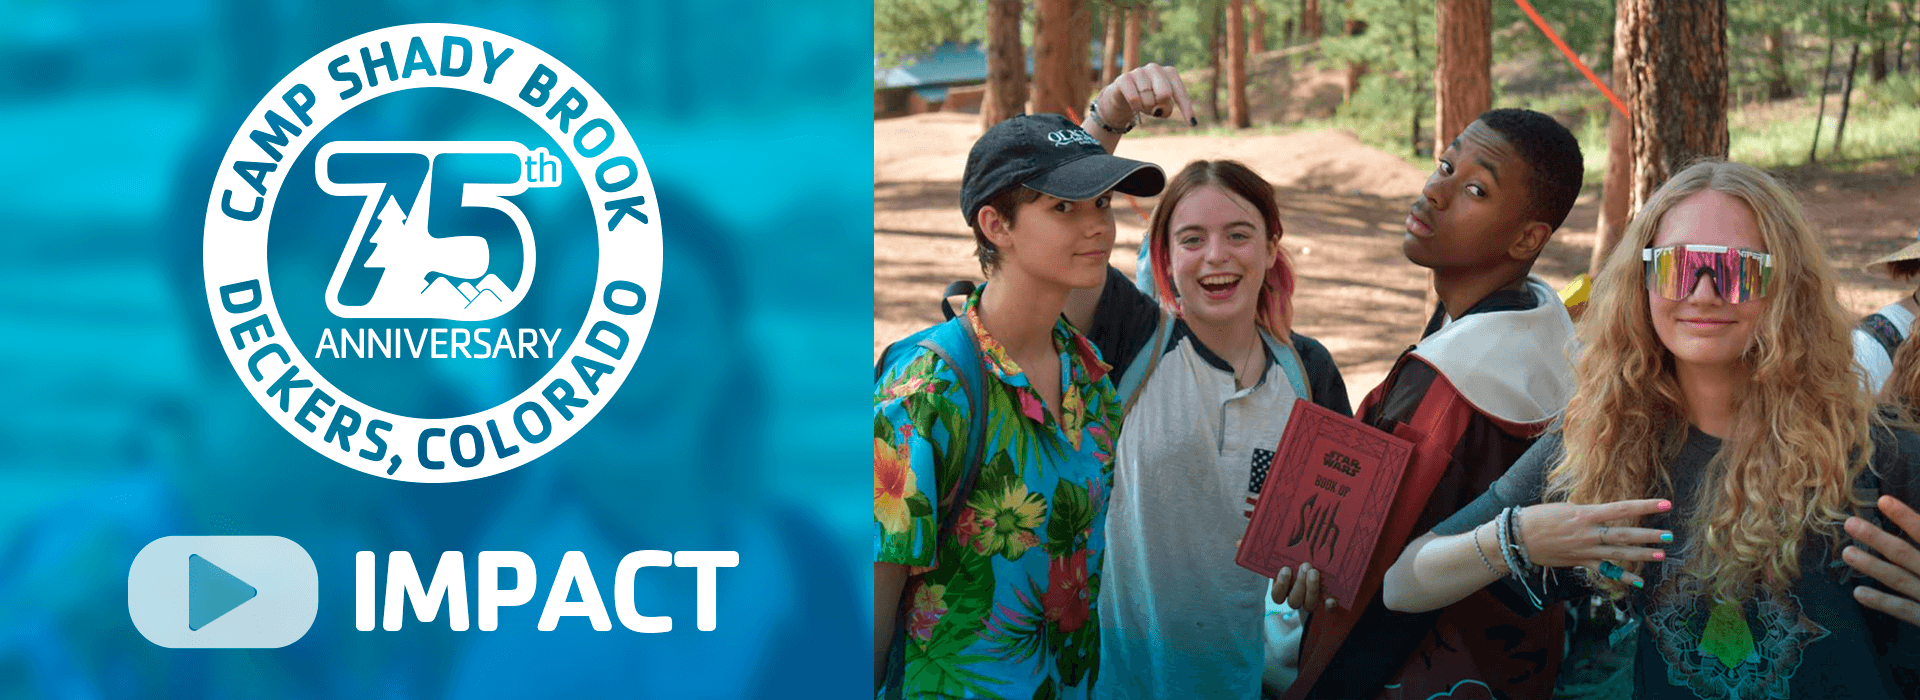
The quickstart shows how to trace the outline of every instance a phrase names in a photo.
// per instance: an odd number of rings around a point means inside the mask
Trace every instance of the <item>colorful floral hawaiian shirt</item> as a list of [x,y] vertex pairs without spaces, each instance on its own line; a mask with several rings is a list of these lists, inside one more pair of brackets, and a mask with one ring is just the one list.
[[875,396],[875,561],[908,564],[913,575],[905,591],[906,663],[903,686],[904,697],[1088,698],[1097,676],[1099,633],[1096,613],[1114,442],[1121,416],[1107,372],[1092,344],[1062,320],[1052,330],[1063,382],[1059,421],[1053,420],[1025,375],[979,321],[977,292],[963,313],[980,342],[984,362],[987,433],[980,472],[949,536],[935,543],[944,513],[938,503],[963,471],[970,406],[951,368],[928,350],[882,380]]

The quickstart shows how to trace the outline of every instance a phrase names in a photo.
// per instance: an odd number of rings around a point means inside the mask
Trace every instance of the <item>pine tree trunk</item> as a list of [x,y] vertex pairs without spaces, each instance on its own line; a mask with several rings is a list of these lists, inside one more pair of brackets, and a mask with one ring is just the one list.
[[[1369,70],[1369,65],[1365,60],[1349,63],[1345,82],[1343,100],[1350,99],[1357,92],[1361,80]],[[1366,31],[1369,25],[1365,20],[1347,19],[1344,24],[1344,32],[1346,36],[1351,37],[1362,36]]]
[[1100,83],[1101,87],[1111,84],[1117,77],[1117,66],[1116,61],[1120,48],[1123,10],[1116,8],[1108,8],[1105,24],[1105,34],[1101,50]]
[[1821,76],[1821,90],[1819,104],[1816,119],[1816,127],[1809,152],[1808,164],[1817,163],[1817,153],[1824,117],[1824,113],[1830,82],[1830,78],[1834,57],[1835,42],[1830,35],[1828,43],[1829,49]]
[[1126,17],[1123,70],[1128,72],[1140,66],[1139,53],[1142,13],[1140,8],[1126,10]]
[[1309,43],[1320,38],[1323,32],[1321,13],[1318,0],[1302,0],[1302,38]]
[[1860,42],[1855,42],[1852,47],[1843,90],[1842,103],[1837,125],[1832,154],[1836,157],[1840,156],[1849,112],[1851,94],[1853,87],[1861,47]]
[[1491,107],[1491,46],[1492,0],[1455,0],[1435,3],[1437,56],[1434,76],[1436,116],[1433,143],[1435,158],[1476,118]]
[[1072,84],[1073,69],[1071,55],[1077,51],[1084,52],[1084,46],[1072,43],[1072,17],[1076,0],[1038,0],[1033,52],[1032,111],[1037,113],[1073,114]]
[[1093,16],[1089,0],[1073,0],[1069,42],[1073,48],[1064,59],[1069,65],[1069,77],[1067,101],[1068,109],[1064,112],[1077,122],[1084,116],[1083,111],[1093,93],[1095,76],[1092,65]]
[[1266,27],[1267,15],[1258,2],[1256,1],[1247,8],[1251,16],[1251,30],[1248,35],[1250,51],[1255,54],[1266,52]]
[[[1590,259],[1589,274],[1597,276],[1611,252],[1621,239],[1628,222],[1631,201],[1633,162],[1632,156],[1633,124],[1631,118],[1615,110],[1609,112],[1608,145],[1608,163],[1602,190],[1602,205],[1597,224],[1596,241]],[[1630,57],[1627,52],[1631,42],[1632,27],[1623,11],[1616,16],[1613,39],[1611,83],[1616,95],[1627,95],[1630,86],[1627,75],[1631,68]]]
[[982,107],[983,128],[988,128],[1006,119],[1024,112],[1028,93],[1026,63],[1021,35],[1022,0],[988,0],[988,79]]
[[[1869,67],[1871,82],[1877,84],[1883,82],[1887,73],[1887,64],[1884,38],[1876,37],[1869,42]],[[1874,27],[1880,20],[1881,14],[1870,1],[1865,10],[1864,21],[1868,31],[1873,33]]]
[[1790,98],[1792,91],[1785,65],[1784,48],[1785,40],[1783,28],[1776,28],[1764,36],[1764,43],[1769,65],[1768,98],[1774,100]]
[[[1411,127],[1409,132],[1411,155],[1415,158],[1419,157],[1423,139],[1420,109],[1409,110],[1411,121]],[[1418,22],[1416,17],[1409,15],[1408,30],[1409,44],[1415,65],[1420,62],[1421,56],[1418,26]],[[1425,94],[1416,77],[1413,81],[1412,89],[1418,94]],[[1439,74],[1436,68],[1436,79]]]
[[1250,113],[1246,87],[1246,64],[1247,54],[1246,23],[1244,19],[1244,0],[1230,0],[1226,13],[1225,33],[1228,62],[1229,120],[1233,128],[1243,129],[1250,127]]
[[1627,98],[1634,122],[1632,145],[1633,181],[1630,211],[1638,211],[1655,189],[1688,161],[1703,156],[1726,157],[1729,144],[1727,113],[1728,67],[1726,49],[1726,0],[1663,2],[1656,0],[1621,0],[1617,12],[1626,13],[1631,32],[1627,48],[1629,89]]
[[1905,47],[1908,35],[1912,22],[1912,8],[1913,2],[1909,1],[1902,3],[1902,13],[1901,30],[1898,38],[1893,45],[1894,70],[1903,75],[1907,73],[1907,65],[1905,61]]
[[1222,61],[1224,25],[1218,7],[1213,14],[1209,47],[1211,75],[1209,90],[1209,99],[1212,121],[1218,123],[1222,121],[1222,116],[1219,96],[1221,89],[1222,75],[1224,66]]

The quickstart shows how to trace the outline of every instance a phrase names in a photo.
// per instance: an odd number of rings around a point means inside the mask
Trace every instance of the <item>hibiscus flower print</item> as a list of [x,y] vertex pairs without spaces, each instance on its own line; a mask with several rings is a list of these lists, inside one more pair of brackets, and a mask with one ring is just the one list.
[[1080,449],[1082,433],[1081,429],[1085,422],[1084,405],[1079,385],[1071,385],[1065,391],[1062,398],[1061,415],[1064,423],[1062,429],[1068,437],[1071,445],[1076,450]]
[[1103,463],[1111,463],[1112,441],[1105,425],[1097,421],[1087,426],[1086,431],[1088,435],[1092,437],[1094,442],[1092,449],[1095,458]]
[[957,542],[962,548],[972,546],[976,552],[985,553],[986,539],[981,536],[983,528],[982,521],[972,507],[963,507],[955,516],[956,520],[953,530]]
[[914,597],[907,625],[907,632],[915,638],[924,641],[930,638],[933,629],[948,610],[944,602],[945,585],[925,585],[920,588]]
[[1045,423],[1046,419],[1045,408],[1035,392],[1030,390],[1016,389],[1022,408],[1023,413],[1030,419],[1039,423]]
[[875,518],[889,535],[907,532],[910,525],[910,514],[907,501],[918,494],[916,479],[904,441],[901,448],[897,449],[882,439],[875,438],[874,498]]
[[1000,554],[1009,559],[1019,559],[1029,549],[1040,545],[1035,529],[1043,524],[1046,513],[1046,504],[1041,495],[1030,493],[1024,483],[1016,483],[991,498],[984,506],[978,508],[981,533],[976,541],[976,551],[989,555]]
[[1080,629],[1090,617],[1090,594],[1087,584],[1087,560],[1088,550],[1082,549],[1067,557],[1056,557],[1051,560],[1049,568],[1049,588],[1042,597],[1047,617],[1061,632],[1070,634]]
[[882,395],[882,399],[907,397],[921,392],[926,389],[929,383],[926,377],[915,375],[898,381],[887,388]]

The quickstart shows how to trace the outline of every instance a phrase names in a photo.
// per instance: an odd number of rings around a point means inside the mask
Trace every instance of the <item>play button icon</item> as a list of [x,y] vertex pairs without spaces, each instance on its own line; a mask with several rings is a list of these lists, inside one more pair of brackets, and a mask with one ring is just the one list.
[[188,556],[189,566],[189,629],[195,631],[244,603],[256,597],[258,590],[196,554]]
[[310,555],[297,544],[284,538],[267,536],[165,537],[148,544],[135,558],[128,575],[128,603],[130,616],[140,633],[155,644],[168,647],[279,648],[299,640],[311,626],[317,612],[318,575]]

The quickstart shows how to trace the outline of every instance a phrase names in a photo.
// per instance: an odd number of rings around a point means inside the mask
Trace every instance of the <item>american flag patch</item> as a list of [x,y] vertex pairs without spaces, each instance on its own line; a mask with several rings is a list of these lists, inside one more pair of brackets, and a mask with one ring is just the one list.
[[1251,478],[1248,490],[1256,494],[1260,493],[1269,473],[1275,455],[1273,451],[1255,448],[1252,455],[1251,464]]

